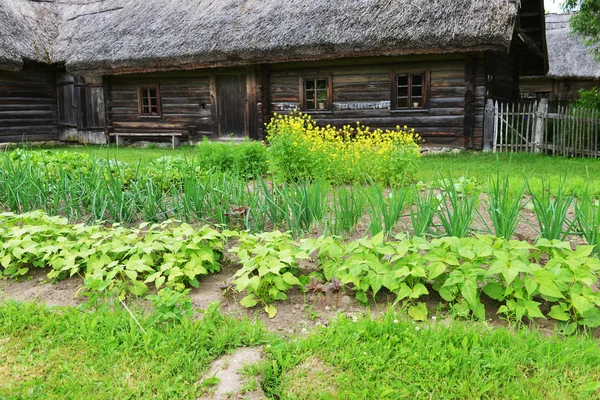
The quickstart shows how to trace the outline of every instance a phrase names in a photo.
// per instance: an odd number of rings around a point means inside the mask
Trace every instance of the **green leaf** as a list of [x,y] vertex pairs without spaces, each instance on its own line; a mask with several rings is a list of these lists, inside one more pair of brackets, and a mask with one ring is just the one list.
[[600,309],[598,308],[593,308],[585,312],[583,316],[584,318],[581,322],[581,324],[589,328],[595,328],[599,326],[600,326]]
[[253,294],[250,294],[240,300],[240,304],[245,307],[247,308],[251,308],[257,305],[258,303],[257,297]]
[[290,285],[300,285],[300,283],[299,279],[289,272],[285,272],[282,277],[284,281]]
[[525,304],[525,308],[527,311],[527,315],[530,319],[533,318],[540,318],[545,319],[545,317],[539,308],[540,303],[533,301],[526,301]]
[[406,283],[402,283],[399,289],[396,294],[397,294],[396,303],[408,297],[412,294],[412,290]]
[[132,285],[128,286],[128,290],[133,294],[137,296],[141,296],[145,294],[148,290],[147,285],[140,281],[131,281]]
[[427,320],[428,311],[426,307],[425,303],[420,303],[415,306],[411,306],[408,310],[408,313],[414,321],[423,321]]
[[450,302],[454,301],[456,297],[454,293],[449,289],[451,288],[442,287],[438,292],[442,298],[448,302]]
[[166,279],[164,276],[159,276],[161,277],[156,278],[155,282],[155,286],[157,290],[163,285]]
[[11,260],[11,256],[10,254],[6,254],[5,256],[0,259],[0,265],[5,268],[7,268],[10,266]]
[[260,285],[261,280],[259,276],[255,276],[249,279],[248,288],[254,290],[252,291],[257,291]]
[[554,319],[561,321],[569,321],[570,317],[562,307],[558,305],[553,305],[555,306],[552,306],[551,310],[548,314],[548,316]]
[[442,262],[437,262],[439,263],[433,263],[435,264],[429,266],[429,275],[428,280],[432,280],[436,278],[445,272],[447,268],[446,266],[447,265]]
[[124,273],[129,279],[133,281],[137,281],[138,275],[136,271],[126,270],[124,270]]
[[491,298],[498,301],[503,301],[504,299],[504,294],[505,290],[503,286],[495,282],[491,282],[489,283],[482,288],[483,292]]
[[412,299],[416,299],[420,297],[421,296],[429,294],[428,290],[427,289],[423,284],[419,283],[413,287],[412,292],[410,296]]
[[469,279],[464,282],[461,286],[460,290],[462,295],[468,303],[471,310],[475,310],[475,308],[479,302],[477,294],[477,284]]
[[540,284],[539,290],[542,295],[547,296],[554,298],[560,298],[564,299],[563,295],[556,285],[553,280],[554,276],[551,272],[541,269],[534,271],[533,275],[536,282]]
[[269,318],[271,319],[275,317],[277,314],[277,310],[275,306],[273,305],[266,305],[264,308],[264,309],[267,313]]
[[355,296],[358,302],[364,305],[368,303],[368,299],[366,293],[362,291],[357,291]]

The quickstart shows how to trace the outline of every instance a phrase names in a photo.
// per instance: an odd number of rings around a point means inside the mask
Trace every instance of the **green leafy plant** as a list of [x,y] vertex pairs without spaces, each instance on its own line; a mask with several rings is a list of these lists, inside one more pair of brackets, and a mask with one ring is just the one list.
[[541,237],[550,240],[564,240],[570,234],[575,221],[568,218],[568,213],[573,201],[573,196],[564,195],[564,191],[565,177],[558,185],[555,196],[553,198],[548,184],[545,180],[542,180],[542,190],[538,194],[530,190],[533,204],[539,227]]
[[447,236],[464,237],[469,233],[474,220],[479,202],[478,199],[478,192],[474,183],[467,180],[464,177],[456,183],[449,174],[446,178],[441,180],[441,189],[443,193],[440,206],[436,213]]
[[299,272],[298,267],[298,261],[309,257],[297,247],[290,235],[276,231],[258,234],[242,233],[238,240],[238,244],[229,250],[237,256],[242,267],[236,273],[232,281],[238,292],[247,291],[247,295],[239,303],[250,309],[260,303],[271,319],[276,316],[277,310],[273,303],[278,300],[287,300],[286,292],[293,286],[302,286],[297,276]]
[[496,236],[508,239],[512,238],[522,218],[521,214],[524,207],[523,197],[527,186],[524,184],[514,193],[510,192],[509,174],[505,174],[502,178],[499,167],[495,175],[488,180],[486,192],[488,198],[487,209]]
[[184,319],[191,318],[194,312],[193,309],[192,302],[189,296],[190,289],[187,289],[182,292],[178,292],[168,288],[163,288],[157,292],[157,294],[146,296],[146,299],[150,301],[154,309],[152,317],[150,320],[150,325],[158,324],[181,323]]

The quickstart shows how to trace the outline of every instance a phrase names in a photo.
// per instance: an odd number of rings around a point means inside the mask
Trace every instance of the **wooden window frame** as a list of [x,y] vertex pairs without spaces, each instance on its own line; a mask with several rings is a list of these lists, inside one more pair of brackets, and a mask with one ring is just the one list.
[[[144,118],[162,118],[162,109],[160,91],[160,85],[156,84],[150,85],[137,85],[138,113],[139,117]],[[144,115],[143,110],[142,91],[147,91],[152,89],[156,89],[157,107],[157,115],[145,114]]]
[[[391,71],[391,82],[390,105],[391,111],[408,112],[430,111],[430,97],[431,75],[430,70],[422,69],[400,69]],[[423,75],[423,90],[422,95],[423,99],[423,103],[421,107],[413,107],[412,96],[412,75]],[[407,90],[408,98],[408,108],[398,108],[398,76],[408,76],[408,86]]]
[[[306,75],[300,76],[299,80],[300,90],[300,111],[307,113],[331,113],[333,110],[333,74],[312,74],[310,75]],[[316,81],[318,80],[327,80],[327,101],[324,110],[318,109],[318,104],[316,97],[315,100],[315,105],[317,108],[309,110],[307,109],[306,86],[307,81],[315,81],[315,87],[317,86]]]

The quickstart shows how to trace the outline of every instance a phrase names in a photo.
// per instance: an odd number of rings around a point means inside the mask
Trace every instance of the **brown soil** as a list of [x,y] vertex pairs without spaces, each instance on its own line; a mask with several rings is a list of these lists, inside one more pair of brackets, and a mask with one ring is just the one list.
[[[288,292],[289,300],[275,303],[278,311],[276,318],[269,319],[266,313],[258,306],[252,309],[248,309],[240,305],[239,301],[245,294],[237,294],[227,298],[221,293],[220,284],[230,281],[238,266],[227,266],[219,273],[210,275],[201,280],[199,288],[191,291],[191,298],[195,309],[205,309],[213,302],[219,302],[223,313],[238,318],[257,318],[270,331],[278,334],[283,338],[293,336],[304,336],[320,326],[326,326],[340,313],[352,317],[368,314],[375,318],[383,314],[394,302],[395,296],[383,290],[378,294],[377,301],[366,307],[356,303],[352,290],[348,289],[336,299],[335,295],[329,294],[325,296],[316,297],[309,293],[302,293],[297,287]],[[51,307],[76,306],[84,302],[85,298],[77,294],[83,283],[82,279],[78,277],[70,278],[57,283],[50,283],[46,278],[47,271],[37,270],[27,279],[22,281],[0,280],[0,300],[12,299],[18,301],[35,301],[44,303]],[[430,288],[431,294],[420,299],[421,302],[425,302],[429,311],[429,315],[438,321],[443,321],[449,318],[448,305]],[[509,324],[496,314],[500,304],[482,294],[482,301],[486,308],[486,323],[496,327],[505,327]],[[538,319],[530,326],[545,334],[552,334],[555,327],[555,321]],[[600,338],[600,327],[593,332],[594,337]],[[142,307],[149,308],[149,304],[142,303]]]

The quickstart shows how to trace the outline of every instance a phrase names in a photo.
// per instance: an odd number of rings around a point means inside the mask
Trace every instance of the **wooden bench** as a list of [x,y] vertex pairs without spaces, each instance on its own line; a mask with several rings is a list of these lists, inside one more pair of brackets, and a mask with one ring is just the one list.
[[116,132],[112,132],[108,135],[115,137],[117,147],[123,145],[123,138],[126,137],[171,137],[172,149],[174,149],[179,146],[181,137],[187,134],[187,132],[185,133],[180,131],[164,132],[147,132],[143,133],[137,132],[127,132],[120,131]]

